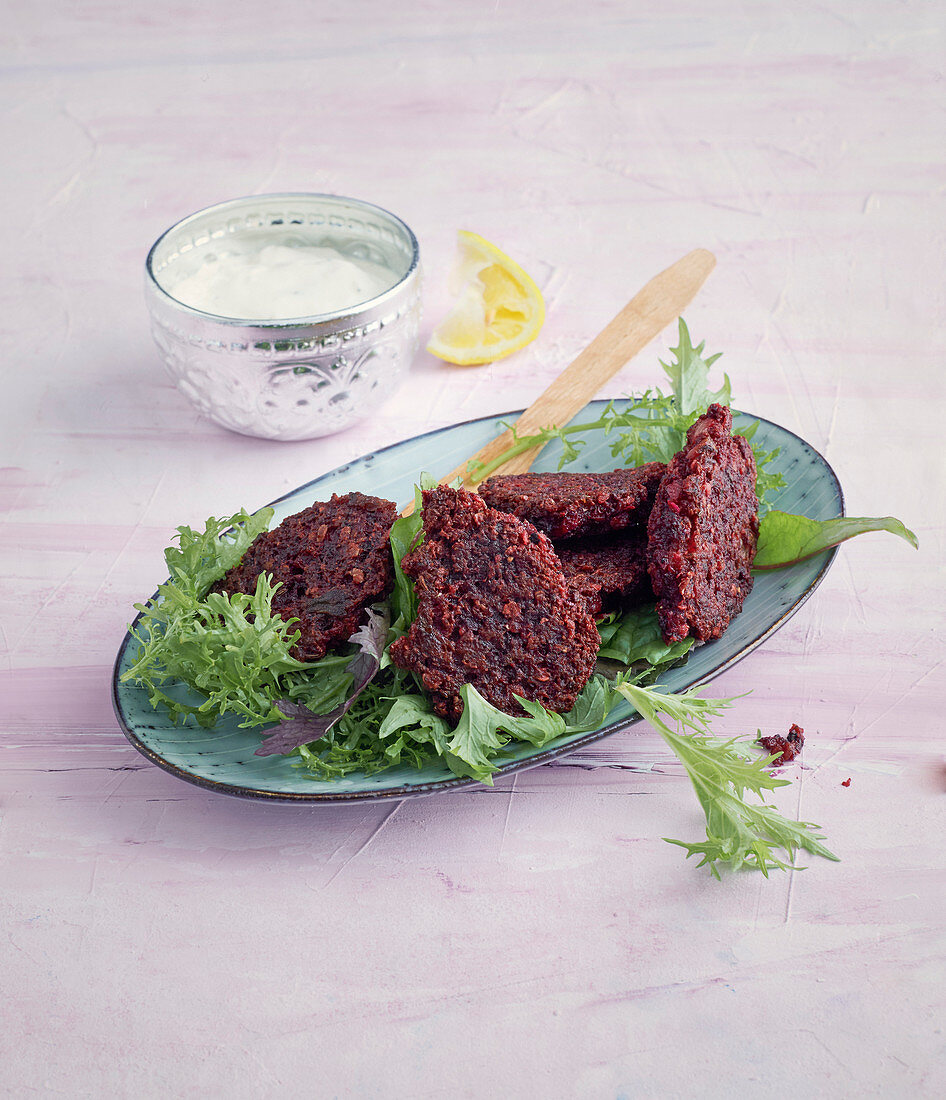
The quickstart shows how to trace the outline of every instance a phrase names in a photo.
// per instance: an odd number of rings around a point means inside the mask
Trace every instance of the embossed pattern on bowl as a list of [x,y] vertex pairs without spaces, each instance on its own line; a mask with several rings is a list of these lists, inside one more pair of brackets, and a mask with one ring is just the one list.
[[[367,416],[397,390],[417,349],[421,308],[419,247],[413,233],[400,219],[378,207],[354,199],[313,194],[251,196],[220,204],[180,221],[157,240],[147,259],[145,290],[153,336],[172,379],[199,411],[224,427],[243,434],[278,440],[301,440],[332,434]],[[203,250],[221,246],[234,236],[279,230],[300,243],[327,244],[377,261],[392,269],[392,287],[383,293],[340,314],[272,321],[221,317],[186,306],[163,289],[162,278],[174,263],[193,263]]]

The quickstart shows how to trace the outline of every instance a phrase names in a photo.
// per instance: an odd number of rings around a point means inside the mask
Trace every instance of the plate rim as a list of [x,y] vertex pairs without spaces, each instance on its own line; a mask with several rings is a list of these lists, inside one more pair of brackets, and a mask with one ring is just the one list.
[[[475,779],[455,776],[428,782],[378,790],[318,791],[271,791],[261,788],[221,781],[195,774],[166,759],[139,738],[126,719],[120,696],[120,666],[128,647],[135,641],[131,631],[141,619],[140,611],[126,630],[113,664],[110,692],[114,714],[126,739],[142,756],[169,774],[211,792],[253,801],[288,804],[324,805],[401,800],[463,790],[484,789],[484,784]],[[358,456],[288,491],[261,507],[272,507],[346,470],[354,464],[365,462],[396,448],[456,429],[486,422],[518,417],[525,410],[514,410],[507,413],[494,413],[431,429]],[[753,652],[796,614],[820,585],[834,561],[839,549],[837,545],[828,550],[821,568],[790,607],[760,635],[737,653],[709,669],[688,687],[696,688],[710,682]],[[640,714],[632,715],[580,735],[566,745],[541,750],[526,759],[502,764],[493,775],[494,781],[548,763],[630,727],[643,720]],[[817,456],[832,479],[839,502],[841,517],[846,514],[843,490],[837,474],[824,455],[798,434],[766,418],[733,407],[732,412],[769,425],[798,441]],[[584,409],[608,405],[613,399],[594,399]]]

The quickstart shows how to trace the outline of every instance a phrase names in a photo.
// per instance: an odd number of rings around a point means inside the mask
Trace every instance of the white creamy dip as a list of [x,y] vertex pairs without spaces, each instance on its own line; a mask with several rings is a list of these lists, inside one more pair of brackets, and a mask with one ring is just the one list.
[[394,285],[397,279],[391,270],[370,260],[346,256],[334,248],[326,246],[269,243],[255,247],[238,245],[206,253],[198,267],[189,274],[175,273],[173,264],[162,274],[161,283],[169,294],[191,308],[230,318],[262,320],[281,320],[343,311],[371,299]]

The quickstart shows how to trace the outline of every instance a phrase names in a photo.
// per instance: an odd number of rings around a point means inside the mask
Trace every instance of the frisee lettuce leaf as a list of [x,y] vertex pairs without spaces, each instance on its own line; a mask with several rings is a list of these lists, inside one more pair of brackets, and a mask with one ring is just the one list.
[[392,666],[380,671],[357,697],[352,705],[321,739],[299,747],[297,766],[316,779],[329,780],[356,772],[370,775],[400,764],[420,768],[436,757],[430,746],[406,737],[398,744],[380,738],[379,727],[399,699],[411,692],[412,682],[403,672]]
[[[674,696],[630,682],[619,682],[614,687],[657,731],[685,767],[706,818],[706,841],[692,842],[663,838],[687,851],[687,857],[701,855],[700,867],[707,866],[716,878],[720,878],[718,864],[734,870],[753,867],[767,876],[770,869],[794,869],[793,861],[799,849],[836,862],[839,858],[821,843],[824,838],[818,831],[819,825],[787,819],[764,802],[763,792],[790,783],[770,773],[771,756],[745,755],[751,741],[742,745],[735,739],[723,740],[710,736],[710,718],[719,715],[734,700],[703,698],[694,688]],[[758,797],[759,805],[746,800],[746,791]],[[662,719],[661,713],[676,724],[675,730]]]
[[298,747],[296,765],[307,775],[314,779],[331,780],[356,772],[371,775],[400,763],[422,768],[431,759],[426,747],[406,743],[388,754],[389,747],[378,736],[378,723],[392,706],[399,692],[407,690],[406,683],[400,674],[389,668],[379,673],[354,700],[351,706],[322,738]]
[[274,514],[272,507],[265,507],[251,515],[242,509],[231,517],[219,519],[211,517],[207,520],[203,531],[196,531],[188,526],[178,526],[178,546],[169,547],[165,552],[165,559],[172,585],[181,590],[201,596],[207,592],[210,586],[239,562],[252,542],[269,527]]
[[[208,728],[221,716],[232,712],[242,718],[241,726],[261,725],[281,719],[276,703],[280,677],[312,668],[289,653],[300,633],[271,609],[275,589],[268,575],[260,575],[255,593],[230,595],[208,592],[209,587],[239,561],[252,541],[269,525],[274,511],[267,507],[252,515],[243,510],[225,519],[209,518],[202,532],[186,526],[178,527],[178,545],[167,548],[165,556],[170,578],[147,604],[135,604],[140,614],[137,624],[128,628],[139,644],[135,662],[122,676],[122,682],[135,681],[147,689],[152,706],[165,706],[175,724],[189,717]],[[206,697],[196,706],[164,688],[180,681]]]

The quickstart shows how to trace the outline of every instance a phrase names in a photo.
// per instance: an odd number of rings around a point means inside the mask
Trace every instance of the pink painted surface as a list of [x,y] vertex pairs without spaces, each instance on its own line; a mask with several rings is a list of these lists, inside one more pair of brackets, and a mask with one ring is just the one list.
[[[0,325],[4,371],[0,466],[0,685],[0,1090],[10,1095],[129,1096],[940,1096],[946,1088],[946,814],[943,702],[944,514],[944,17],[925,2],[779,5],[583,2],[515,3],[305,3],[162,5],[106,2],[94,5],[10,5],[0,42],[6,216],[0,226]],[[803,435],[840,473],[850,514],[898,514],[921,535],[921,551],[879,534],[848,545],[814,599],[772,640],[716,682],[721,694],[751,692],[719,727],[732,735],[806,728],[805,760],[781,807],[822,824],[842,864],[813,863],[803,874],[708,879],[659,838],[700,835],[701,820],[689,786],[654,734],[621,734],[575,757],[481,791],[399,804],[309,809],[241,803],[188,786],[148,764],[127,745],[109,708],[109,669],[132,607],[163,579],[161,552],[176,525],[263,502],[366,451],[451,422],[527,404],[650,275],[697,245],[713,249],[720,265],[687,316],[693,334],[723,352],[739,404]],[[476,370],[453,369],[420,352],[405,385],[371,420],[330,439],[285,445],[235,437],[200,419],[164,376],[148,333],[139,283],[146,248],[175,219],[212,202],[246,193],[300,189],[357,195],[397,211],[419,234],[427,272],[425,333],[445,308],[455,229],[470,228],[500,243],[540,281],[549,316],[539,341],[512,359]],[[611,393],[654,384],[665,338],[625,369]]]

